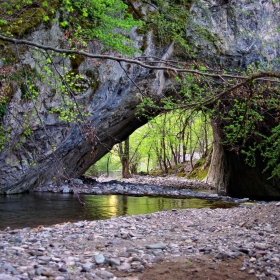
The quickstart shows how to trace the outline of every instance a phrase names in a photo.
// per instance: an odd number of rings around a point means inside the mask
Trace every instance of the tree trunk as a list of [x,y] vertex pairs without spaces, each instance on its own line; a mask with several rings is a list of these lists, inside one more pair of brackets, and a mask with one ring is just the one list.
[[148,154],[147,165],[147,174],[149,171],[149,167],[151,155],[150,153],[151,149],[151,145],[149,148]]
[[164,171],[167,175],[168,173],[167,161],[166,154],[165,140],[164,136],[161,141],[163,153],[163,158],[162,160],[164,168]]
[[174,163],[176,166],[178,163],[178,154],[176,149],[174,149],[174,148],[171,142],[170,141],[170,145],[169,143],[171,151]]
[[129,136],[125,141],[119,144],[119,153],[121,161],[122,167],[122,177],[125,178],[131,178],[131,175],[129,169]]
[[216,126],[214,121],[211,121],[213,132],[213,152],[209,171],[205,181],[215,187],[219,193],[226,193],[234,197],[248,197],[254,199],[280,199],[280,178],[269,179],[271,171],[263,172],[266,165],[262,157],[257,153],[255,154],[256,162],[256,167],[250,167],[245,162],[245,155],[236,153],[225,149],[220,143],[221,139],[219,128]]
[[106,169],[106,176],[109,177],[109,167],[110,157],[107,158]]
[[131,174],[136,175],[137,173],[137,164],[132,164],[130,170]]
[[207,183],[215,187],[218,193],[224,193],[227,191],[227,187],[229,182],[229,176],[230,174],[226,159],[225,153],[224,152],[224,148],[220,142],[221,142],[220,132],[219,129],[216,124],[215,121],[211,120],[212,129],[213,133],[213,150],[212,155],[211,162],[208,174],[205,180]]

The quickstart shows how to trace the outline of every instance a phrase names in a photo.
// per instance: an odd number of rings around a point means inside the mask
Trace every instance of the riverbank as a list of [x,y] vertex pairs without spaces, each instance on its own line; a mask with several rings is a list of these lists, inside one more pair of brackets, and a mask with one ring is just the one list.
[[243,202],[250,199],[235,199],[221,194],[217,194],[211,185],[197,180],[192,180],[176,177],[164,177],[142,176],[134,176],[134,178],[113,180],[109,178],[103,177],[96,178],[86,177],[83,180],[74,178],[70,180],[66,180],[60,184],[52,183],[38,186],[33,190],[36,192],[70,193],[81,194],[87,194],[100,195],[105,194],[141,196],[155,196],[179,198],[202,198],[232,202]]
[[1,242],[0,261],[0,280],[33,279],[51,279],[60,280],[93,279],[160,280],[205,279],[206,275],[208,279],[280,279],[280,219],[279,215],[280,203],[272,202],[265,205],[257,205],[250,208],[246,207],[227,209],[194,209],[165,211],[144,215],[116,217],[107,220],[97,221],[82,221],[75,223],[66,223],[47,227],[27,228],[19,230],[0,231]]

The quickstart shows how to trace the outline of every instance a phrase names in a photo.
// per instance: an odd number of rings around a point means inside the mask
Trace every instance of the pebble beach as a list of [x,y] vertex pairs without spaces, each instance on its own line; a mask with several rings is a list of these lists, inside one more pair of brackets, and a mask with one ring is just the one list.
[[[57,280],[76,279],[147,280],[147,272],[152,271],[159,263],[175,263],[184,260],[184,264],[199,262],[206,257],[208,263],[212,261],[216,265],[222,264],[227,261],[239,260],[236,273],[243,275],[245,279],[280,279],[280,202],[271,202],[264,205],[255,205],[251,207],[240,207],[228,209],[194,209],[163,211],[145,215],[114,217],[107,220],[91,221],[84,221],[59,224],[48,227],[40,226],[36,228],[28,228],[0,231],[0,280],[7,280],[52,279]],[[170,279],[156,271],[156,276],[148,279]],[[227,279],[244,279],[240,276]],[[183,279],[199,279],[186,277]],[[211,277],[207,279],[223,279]]]

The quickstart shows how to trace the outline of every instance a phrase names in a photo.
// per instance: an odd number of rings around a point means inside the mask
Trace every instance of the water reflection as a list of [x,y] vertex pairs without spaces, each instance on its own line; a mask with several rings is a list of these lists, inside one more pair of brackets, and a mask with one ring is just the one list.
[[69,194],[32,193],[26,194],[0,196],[0,229],[5,229],[8,225],[12,228],[35,227],[39,225],[50,225],[70,221],[107,219],[113,216],[145,214],[163,210],[210,207],[211,208],[221,208],[236,206],[216,201],[212,201],[195,198],[183,199],[156,197],[138,197],[115,195],[85,195],[80,197],[85,203],[85,207],[80,203],[76,196]]

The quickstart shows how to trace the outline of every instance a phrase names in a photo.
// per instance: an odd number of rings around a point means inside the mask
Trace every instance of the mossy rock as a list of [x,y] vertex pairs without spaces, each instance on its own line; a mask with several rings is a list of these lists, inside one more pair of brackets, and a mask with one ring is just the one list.
[[195,165],[194,168],[188,176],[188,179],[201,180],[202,180],[207,176],[209,169],[209,165],[207,168],[203,169],[204,164],[206,160],[205,158],[202,158],[198,160]]
[[161,176],[165,173],[164,172],[163,170],[153,170],[149,172],[149,175],[157,177],[155,176]]
[[34,28],[38,26],[42,21],[43,17],[46,13],[44,9],[40,8],[31,8],[24,12],[18,19],[11,23],[11,24],[7,29],[7,31],[11,32],[13,35],[21,37],[24,35],[29,33],[34,30]]
[[90,80],[90,87],[93,91],[94,92],[98,89],[101,83],[99,79],[99,72],[93,69],[87,69],[85,73],[86,75]]
[[[59,7],[59,0],[52,0],[47,2],[49,4],[45,7],[43,7],[42,3],[38,2],[29,5],[25,5],[21,7],[21,12],[18,17],[7,24],[4,25],[0,28],[1,32],[7,32],[17,37],[22,37],[27,34],[30,34],[34,29],[40,25],[43,21],[44,16],[48,16],[49,20],[43,22],[46,24],[51,24],[51,19],[55,16],[55,12]],[[11,13],[16,14],[19,12],[16,8],[12,8]]]
[[70,61],[71,67],[74,73],[75,72],[77,75],[78,73],[78,69],[81,64],[85,59],[85,57],[81,55],[75,55],[70,57]]
[[135,20],[142,19],[146,16],[145,15],[142,11],[142,6],[144,5],[140,5],[137,9],[136,6],[134,4],[135,1],[128,1],[127,6],[128,4],[128,12],[132,15]]
[[186,176],[186,172],[180,172],[176,175],[179,175],[177,176],[181,178]]

